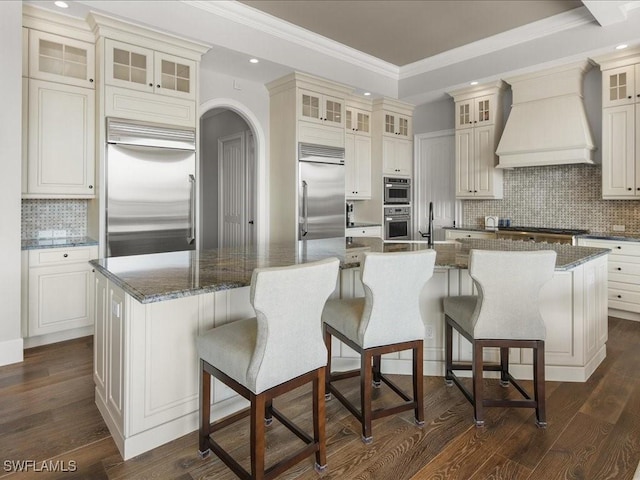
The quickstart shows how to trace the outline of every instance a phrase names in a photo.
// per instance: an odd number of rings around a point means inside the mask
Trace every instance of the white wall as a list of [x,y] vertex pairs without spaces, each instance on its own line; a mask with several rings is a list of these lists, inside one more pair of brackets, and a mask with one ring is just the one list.
[[0,157],[2,163],[2,175],[0,175],[0,203],[1,207],[0,228],[0,304],[2,308],[0,315],[0,365],[19,362],[23,359],[20,316],[21,222],[21,108],[22,36],[22,1],[2,1],[0,5],[0,58],[2,74],[0,78],[0,89],[3,93],[2,109],[0,109]]

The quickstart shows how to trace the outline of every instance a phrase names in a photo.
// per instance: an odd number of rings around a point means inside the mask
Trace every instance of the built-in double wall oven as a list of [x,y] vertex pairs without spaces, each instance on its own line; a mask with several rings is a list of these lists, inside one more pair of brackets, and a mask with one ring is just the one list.
[[384,236],[385,240],[406,240],[410,238],[411,220],[411,207],[407,205],[402,206],[384,206]]
[[384,177],[384,201],[385,205],[398,204],[409,204],[411,196],[411,180],[408,178],[404,178]]
[[384,177],[384,240],[406,240],[410,238],[411,226],[411,179],[407,178]]

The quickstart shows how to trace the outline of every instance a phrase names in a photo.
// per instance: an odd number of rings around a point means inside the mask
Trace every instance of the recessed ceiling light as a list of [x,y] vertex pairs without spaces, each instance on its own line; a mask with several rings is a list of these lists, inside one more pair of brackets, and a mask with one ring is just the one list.
[[58,0],[54,2],[54,5],[60,8],[66,9],[67,7],[68,9],[68,5],[66,2]]
[[256,58],[251,58],[249,61],[250,63],[255,64],[259,63],[259,60]]
[[478,81],[473,81],[469,83],[471,84],[469,85],[478,85]]
[[365,96],[369,96],[372,94],[369,92],[364,92],[363,95]]
[[622,44],[617,46],[616,45],[616,50],[621,50],[626,48],[629,46],[626,44]]

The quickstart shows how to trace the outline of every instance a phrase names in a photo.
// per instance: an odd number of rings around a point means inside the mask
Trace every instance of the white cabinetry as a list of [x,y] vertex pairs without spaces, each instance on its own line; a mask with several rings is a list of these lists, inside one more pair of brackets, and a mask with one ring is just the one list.
[[188,59],[108,39],[105,42],[105,84],[165,95],[195,100],[195,82],[196,62]]
[[29,79],[29,86],[27,176],[27,189],[23,197],[57,196],[68,197],[94,197],[94,140],[95,94],[94,90],[58,83]]
[[371,199],[371,105],[364,102],[360,102],[354,99],[348,102],[346,110],[345,147],[345,191],[347,200]]
[[29,77],[42,80],[57,82],[89,88],[95,88],[95,49],[94,44],[78,40],[35,30],[30,30],[29,35]]
[[609,315],[640,321],[640,242],[612,240],[588,239],[578,238],[578,245],[600,248],[609,248],[611,252],[608,257],[608,299]]
[[445,229],[445,240],[455,240],[468,238],[485,239],[496,239],[496,233],[492,231],[461,230],[459,229]]
[[[97,257],[97,246],[83,247],[38,249],[25,252],[28,258],[23,273],[27,290],[23,292],[27,309],[23,314],[25,334],[29,338],[75,330],[84,336],[88,333],[81,327],[91,327],[93,323],[93,291],[91,283],[92,269],[87,261]],[[69,338],[77,336],[72,333],[64,337],[52,338],[56,339]],[[38,343],[50,343],[46,340]]]
[[640,198],[640,134],[638,127],[640,119],[640,48],[595,59],[600,65],[602,72],[602,196],[605,199],[627,199]]
[[[345,146],[344,108],[350,89],[342,85],[297,72],[295,72],[267,84],[270,97],[270,154],[269,177],[271,182],[270,191],[269,219],[271,235],[271,241],[290,241],[298,238],[298,191],[299,187],[298,150],[299,143],[306,143],[344,148],[346,155],[363,155],[366,148],[363,142],[354,140]],[[346,175],[353,175],[357,165],[352,162],[350,170]]]
[[23,59],[23,74],[27,72],[29,79],[25,82],[28,93],[22,100],[28,104],[22,109],[26,113],[23,135],[23,175],[22,190],[23,198],[95,198],[95,50],[92,34],[84,22],[71,20],[25,7],[23,18],[23,39],[28,37],[28,57]]
[[169,36],[92,12],[87,18],[98,38],[97,43],[98,60],[97,65],[98,78],[104,79],[99,103],[99,118],[114,117],[179,126],[197,127],[197,80],[201,56],[208,50],[208,46]]
[[373,152],[381,158],[381,166],[383,175],[407,177],[412,176],[413,164],[412,120],[413,106],[388,99],[380,99],[373,102]]
[[502,170],[496,168],[497,160],[495,152],[500,135],[501,127],[500,92],[502,88],[502,81],[496,84],[473,87],[449,93],[455,99],[455,114],[456,130],[455,134],[456,148],[456,197],[466,199],[501,199],[503,195],[503,175]]

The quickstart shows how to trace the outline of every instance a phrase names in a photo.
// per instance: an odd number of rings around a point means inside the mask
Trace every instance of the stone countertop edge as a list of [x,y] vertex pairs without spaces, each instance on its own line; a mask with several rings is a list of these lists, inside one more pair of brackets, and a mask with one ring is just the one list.
[[98,241],[86,236],[81,236],[79,237],[47,238],[45,239],[29,239],[21,240],[21,250],[29,250],[55,248],[65,248],[87,246],[98,246]]
[[[577,235],[576,238],[592,239],[597,240],[612,240],[617,241],[640,242],[640,233],[634,232],[624,233],[626,232],[591,232],[587,234]],[[500,227],[494,229],[477,226],[461,225],[463,226],[446,226],[441,229],[448,230],[476,231],[479,232],[496,232],[500,231]]]
[[380,223],[359,222],[354,222],[353,224],[347,224],[346,227],[347,229],[352,228],[359,228],[374,227],[378,227],[383,225]]
[[[89,262],[99,272],[139,302],[145,304],[249,286],[253,267],[250,258],[253,252],[249,252],[248,260],[235,270],[225,262],[236,261],[244,252],[210,250],[206,251],[193,251],[200,260],[196,262],[190,262],[188,267],[162,266],[168,254],[152,254],[159,256],[141,261],[140,256],[124,257],[114,257],[123,261],[117,261],[115,271],[109,270],[108,259],[96,259]],[[467,269],[469,250],[473,248],[510,251],[551,249],[558,252],[556,271],[569,270],[598,257],[608,254],[611,250],[600,248],[497,240],[467,239],[461,241],[433,245],[437,253],[436,269]],[[313,245],[317,250],[303,261],[312,261],[333,256],[340,258],[342,269],[356,268],[360,265],[359,260],[350,254],[371,251],[383,251],[387,252],[421,250],[429,248],[425,242],[399,243],[387,243],[378,238],[360,237],[357,243],[336,248],[336,243],[324,245],[322,240],[308,241],[310,253]],[[280,266],[299,262],[285,255],[291,247],[274,250],[276,254],[265,258],[257,257],[261,266]],[[198,284],[189,283],[194,267],[197,271]],[[149,271],[149,259],[154,268]],[[284,255],[278,256],[278,251]]]

